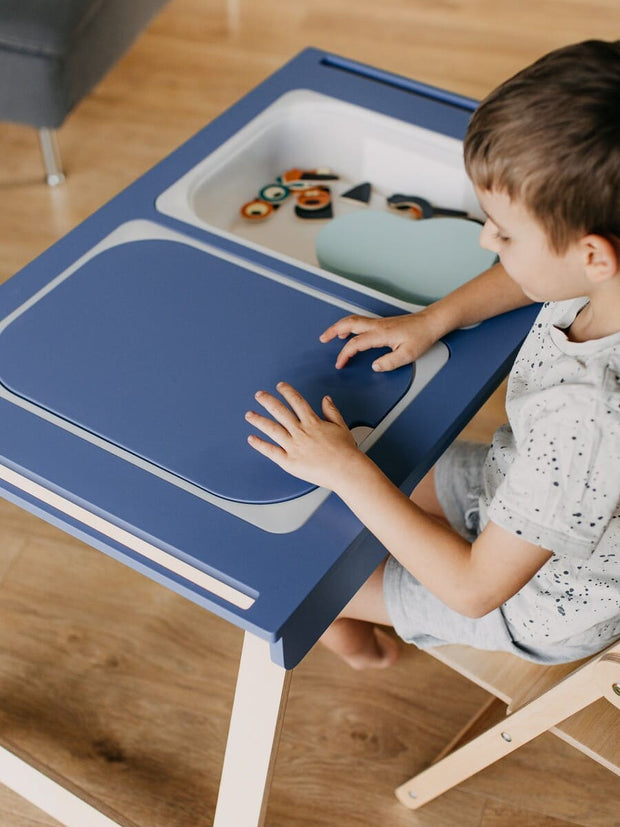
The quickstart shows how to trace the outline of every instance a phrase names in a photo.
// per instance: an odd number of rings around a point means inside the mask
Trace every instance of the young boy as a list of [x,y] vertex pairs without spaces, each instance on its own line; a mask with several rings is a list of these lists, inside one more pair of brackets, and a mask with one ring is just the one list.
[[356,668],[389,666],[397,657],[399,644],[376,625],[392,625],[403,639],[424,648],[445,643],[466,643],[480,648],[510,651],[539,662],[567,662],[596,652],[620,636],[620,42],[587,41],[552,52],[501,85],[475,111],[465,139],[465,164],[487,218],[480,245],[497,253],[501,263],[417,314],[384,319],[345,317],[322,334],[322,342],[352,336],[340,352],[335,366],[342,369],[357,352],[387,345],[393,350],[375,361],[374,370],[390,370],[414,360],[446,332],[534,301],[545,303],[512,368],[507,395],[508,424],[497,431],[491,446],[455,442],[408,499],[358,450],[334,403],[325,397],[322,420],[288,383],[277,387],[286,403],[261,390],[255,397],[271,417],[249,412],[246,419],[273,442],[250,435],[249,444],[292,474],[336,492],[391,554],[324,634],[322,641]]

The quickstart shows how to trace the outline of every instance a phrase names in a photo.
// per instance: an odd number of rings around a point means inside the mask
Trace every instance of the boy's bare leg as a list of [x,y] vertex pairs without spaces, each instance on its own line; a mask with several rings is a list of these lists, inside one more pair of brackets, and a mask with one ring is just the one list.
[[320,639],[323,644],[355,669],[376,668],[386,668],[397,660],[399,644],[383,630],[378,628],[377,624],[389,626],[391,622],[383,599],[383,573],[385,565],[385,560],[373,573],[347,605],[340,616],[333,622]]
[[[392,626],[383,595],[383,576],[385,565],[385,560],[374,572],[320,639],[323,644],[355,669],[376,668],[385,668],[391,665],[397,660],[399,652],[399,643],[378,626]],[[445,519],[442,509],[436,496],[434,482],[434,472],[432,468],[411,494],[411,500],[428,513],[440,518]]]

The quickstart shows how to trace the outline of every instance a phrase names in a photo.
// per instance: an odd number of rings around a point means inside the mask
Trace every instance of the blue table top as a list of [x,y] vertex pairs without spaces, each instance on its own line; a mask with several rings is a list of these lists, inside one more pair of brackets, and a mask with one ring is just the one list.
[[258,388],[272,389],[285,376],[298,378],[299,390],[318,408],[323,394],[330,393],[351,428],[362,425],[375,428],[411,385],[412,367],[377,375],[370,370],[371,353],[354,362],[350,370],[338,372],[333,367],[339,344],[321,348],[316,341],[318,334],[342,316],[342,309],[304,292],[177,241],[147,238],[114,246],[93,257],[30,306],[0,334],[0,382],[17,396],[218,496],[241,502],[266,503],[291,500],[314,487],[289,475],[245,444],[244,412],[255,405],[253,395]]
[[[294,364],[309,379],[301,388],[315,403],[327,391],[353,416],[373,425],[400,399],[411,381],[411,368],[380,377],[369,370],[370,355],[340,373],[332,369],[335,350],[317,344],[318,332],[343,313],[337,302],[349,303],[381,316],[403,312],[384,299],[361,294],[354,286],[326,280],[308,269],[156,212],[155,198],[287,90],[308,88],[461,139],[474,102],[312,49],[306,50],[57,243],[0,288],[0,378],[7,390],[0,397],[0,463],[18,474],[0,483],[4,496],[227,619],[269,640],[274,660],[292,669],[386,554],[336,496],[330,494],[309,519],[293,533],[273,534],[241,519],[78,435],[76,425],[222,496],[253,502],[287,500],[308,490],[264,462],[247,469],[259,460],[244,446],[247,429],[242,417],[253,391],[291,376],[285,372]],[[404,491],[413,487],[505,375],[537,309],[528,307],[445,337],[451,359],[370,449],[369,454]],[[94,257],[88,253],[126,222],[148,221],[235,258],[241,266],[173,241],[139,241],[114,247]],[[246,606],[237,606],[183,576],[183,570],[149,559],[122,541],[126,532],[175,559],[252,597]],[[228,295],[243,296],[249,318],[251,308],[274,308],[266,326],[264,313],[256,313],[256,325],[231,332]],[[308,293],[248,275],[243,262],[335,299],[333,303],[312,299]],[[65,428],[12,399],[10,391],[69,423]],[[139,376],[123,374],[123,352],[146,364]],[[81,519],[82,508],[119,529],[113,534]],[[226,405],[209,393],[213,384],[198,379],[201,372],[227,389]],[[76,507],[70,515],[57,505],[64,499]],[[37,485],[55,495],[43,502]],[[184,319],[182,326],[169,324],[175,313]],[[71,274],[58,285],[52,281],[69,269]],[[34,484],[27,490],[19,481],[25,477]],[[207,411],[213,427],[202,427]],[[91,306],[91,316],[76,310]],[[242,357],[252,350],[251,364]]]

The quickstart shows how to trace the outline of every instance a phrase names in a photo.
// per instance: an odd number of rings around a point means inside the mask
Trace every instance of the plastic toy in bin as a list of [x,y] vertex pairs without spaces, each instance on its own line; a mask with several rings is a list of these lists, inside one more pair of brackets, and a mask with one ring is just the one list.
[[247,220],[254,221],[261,221],[269,217],[273,213],[274,207],[272,203],[259,199],[255,199],[241,206],[240,214]]
[[356,185],[340,195],[340,198],[346,201],[366,205],[370,202],[372,191],[372,186],[370,182],[363,182],[357,185]]
[[295,214],[299,217],[305,219],[317,219],[332,218],[333,214],[331,200],[331,192],[328,186],[319,186],[305,189],[299,192],[296,198]]
[[280,183],[272,183],[262,188],[259,192],[259,199],[278,205],[288,199],[291,193],[291,189]]
[[403,213],[416,220],[432,218],[433,217],[453,217],[470,218],[467,212],[459,210],[452,209],[434,206],[427,200],[417,195],[407,195],[398,193],[390,196],[386,199],[386,205],[391,209]]
[[429,220],[407,221],[386,211],[368,209],[343,215],[330,222],[317,233],[316,254],[320,266],[327,270],[401,300],[418,305],[427,305],[445,295],[495,263],[496,255],[479,246],[480,225],[477,221],[456,217],[445,217]]
[[291,189],[298,190],[314,187],[320,181],[338,180],[339,176],[335,174],[329,168],[325,167],[312,170],[304,170],[296,168],[289,170],[276,178],[277,182],[283,184]]
[[321,182],[338,180],[339,176],[335,174],[328,168],[319,168],[311,170],[304,170],[300,168],[293,168],[276,177],[275,182],[268,183],[259,190],[258,197],[241,206],[240,213],[245,220],[256,222],[268,218],[289,198],[292,193],[296,193],[295,215],[305,219],[328,219],[333,217],[331,202],[331,191]]

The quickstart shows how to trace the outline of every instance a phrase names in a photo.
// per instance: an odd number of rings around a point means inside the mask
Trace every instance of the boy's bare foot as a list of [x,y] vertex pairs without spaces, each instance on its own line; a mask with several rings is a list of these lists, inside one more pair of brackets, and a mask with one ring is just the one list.
[[356,652],[350,652],[346,654],[338,653],[341,658],[355,670],[376,669],[384,669],[393,665],[399,657],[399,643],[386,632],[378,627],[374,627],[372,639],[367,646]]

